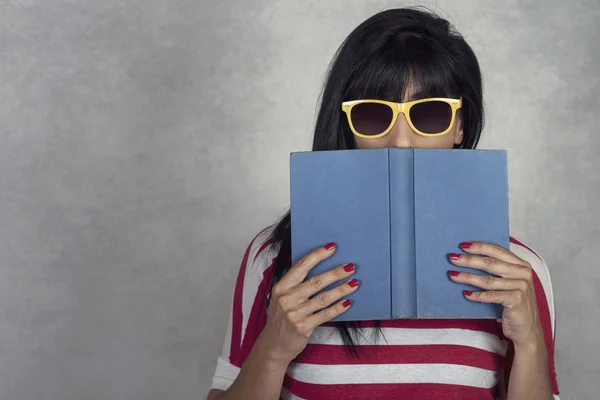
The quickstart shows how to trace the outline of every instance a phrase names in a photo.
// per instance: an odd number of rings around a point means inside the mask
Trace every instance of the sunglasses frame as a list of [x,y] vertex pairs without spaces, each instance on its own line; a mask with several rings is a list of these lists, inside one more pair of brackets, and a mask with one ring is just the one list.
[[[373,139],[379,138],[388,134],[395,124],[399,114],[404,114],[407,121],[412,130],[419,135],[427,137],[433,137],[442,136],[448,133],[454,125],[456,115],[456,111],[462,107],[462,96],[458,99],[450,98],[439,98],[426,98],[400,103],[382,100],[372,99],[366,99],[346,101],[342,103],[342,111],[346,114],[349,125],[354,135],[362,138]],[[412,122],[410,115],[410,111],[413,106],[419,104],[434,101],[439,101],[450,105],[452,111],[452,115],[450,123],[448,127],[445,131],[439,133],[431,134],[423,132],[417,129]],[[393,115],[392,119],[388,128],[380,134],[374,135],[365,135],[360,133],[354,128],[351,116],[351,111],[354,106],[366,103],[376,103],[386,105],[392,109]]]

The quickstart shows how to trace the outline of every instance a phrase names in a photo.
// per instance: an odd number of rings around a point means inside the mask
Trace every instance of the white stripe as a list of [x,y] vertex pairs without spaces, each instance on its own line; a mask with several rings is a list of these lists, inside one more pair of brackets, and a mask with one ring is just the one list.
[[[381,328],[384,337],[379,339],[377,343],[372,343],[368,339],[374,337],[375,328],[360,328],[359,331],[364,338],[357,343],[359,345],[370,345],[374,344],[389,345],[461,345],[480,349],[495,353],[504,356],[508,346],[507,342],[502,340],[496,335],[490,333],[471,330],[454,328],[436,329],[394,328]],[[309,343],[314,344],[342,345],[343,343],[335,327],[317,327],[309,339]]]
[[215,389],[226,390],[231,386],[239,374],[241,369],[230,363],[225,359],[218,357],[214,375],[213,374],[211,389]]
[[230,359],[231,344],[232,336],[232,327],[233,321],[232,323],[233,309],[233,300],[231,303],[227,326],[222,348],[221,355],[224,359]]
[[[510,246],[510,250],[525,261],[529,262],[539,279],[544,290],[549,309],[550,315],[552,333],[552,337],[555,338],[555,308],[553,290],[549,270],[544,260],[537,253],[533,252],[527,248],[511,242]],[[521,241],[520,242],[529,247],[528,245]]]
[[[253,267],[253,260],[266,237],[268,237],[273,228],[269,227],[257,236],[252,243],[252,246],[248,254],[247,265],[243,266],[245,269],[245,273],[242,291],[242,320],[243,328],[240,340],[243,340],[243,334],[247,325],[250,312],[260,281],[255,273],[257,267]],[[235,282],[231,299],[231,303],[227,327],[221,353],[221,357],[228,360],[230,358],[232,334],[233,300],[235,296]],[[240,347],[242,342],[235,345]],[[260,271],[260,277],[262,277],[262,271]],[[243,267],[240,264],[240,269]]]
[[338,365],[323,365],[298,363],[291,363],[286,373],[292,378],[298,381],[311,384],[360,384],[399,383],[403,384],[414,383],[450,384],[482,388],[490,388],[498,384],[499,372],[468,366],[452,364],[360,364]]

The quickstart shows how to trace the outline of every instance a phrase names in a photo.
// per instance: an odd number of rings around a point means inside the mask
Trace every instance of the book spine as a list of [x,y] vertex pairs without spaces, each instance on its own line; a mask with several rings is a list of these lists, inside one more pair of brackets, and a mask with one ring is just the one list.
[[391,260],[390,264],[391,276],[392,319],[403,318],[416,318],[417,314],[416,293],[415,245],[414,193],[414,155],[412,149],[389,149],[390,183],[390,216]]

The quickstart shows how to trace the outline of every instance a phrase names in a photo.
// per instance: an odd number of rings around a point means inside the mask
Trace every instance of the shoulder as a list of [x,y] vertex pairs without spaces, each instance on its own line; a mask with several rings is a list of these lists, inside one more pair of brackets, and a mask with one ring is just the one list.
[[258,234],[256,234],[248,246],[244,255],[244,259],[241,267],[249,272],[263,272],[270,264],[273,258],[277,255],[279,243],[275,243],[275,239],[272,235],[276,225],[270,225],[261,230]]
[[513,237],[510,237],[510,250],[515,254],[530,264],[533,270],[537,282],[536,286],[540,286],[543,290],[550,314],[552,325],[554,327],[555,314],[554,297],[552,283],[548,267],[541,255],[525,243]]
[[510,237],[510,250],[515,254],[530,264],[535,273],[544,285],[544,289],[548,294],[552,293],[552,287],[550,277],[550,273],[547,265],[539,253],[523,242],[513,237]]

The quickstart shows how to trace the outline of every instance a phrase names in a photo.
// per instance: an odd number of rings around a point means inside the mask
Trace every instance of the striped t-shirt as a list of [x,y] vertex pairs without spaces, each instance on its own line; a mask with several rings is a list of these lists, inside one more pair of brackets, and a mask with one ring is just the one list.
[[[501,382],[507,387],[514,350],[510,341],[503,337],[501,323],[494,320],[403,320],[380,321],[381,334],[375,341],[373,321],[363,321],[359,330],[362,338],[358,342],[359,359],[348,355],[333,323],[327,323],[315,329],[305,349],[288,367],[281,394],[282,399],[494,399],[499,397]],[[278,248],[269,238],[272,232],[271,226],[259,233],[249,245],[243,258],[234,291],[231,312],[222,352],[218,359],[211,388],[226,390],[234,381],[266,322],[267,295],[270,289],[270,275]],[[543,260],[525,244],[511,238],[510,250],[533,266],[538,309],[547,347],[550,375],[555,399],[559,398],[554,364],[554,335],[555,325],[553,295],[548,270]]]

